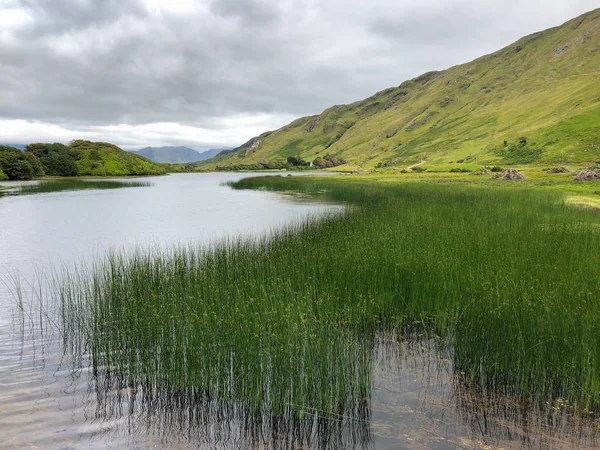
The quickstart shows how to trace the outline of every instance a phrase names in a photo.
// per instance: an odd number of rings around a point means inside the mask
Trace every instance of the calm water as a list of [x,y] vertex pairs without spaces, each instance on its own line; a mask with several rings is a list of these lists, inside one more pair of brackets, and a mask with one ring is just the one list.
[[[312,215],[341,211],[341,206],[265,192],[234,191],[219,184],[247,176],[243,174],[183,174],[150,179],[154,186],[113,190],[69,192],[0,198],[0,449],[35,448],[237,448],[281,447],[282,443],[248,443],[241,432],[243,425],[233,423],[224,439],[217,423],[201,429],[181,425],[176,411],[160,412],[149,418],[142,404],[126,401],[133,393],[107,389],[99,400],[97,387],[91,381],[85,361],[74,361],[61,351],[61,340],[51,329],[39,330],[35,294],[39,282],[63,266],[92,261],[110,249],[165,248],[178,244],[199,243],[208,244],[226,236],[264,234]],[[340,444],[381,449],[412,448],[595,448],[597,443],[593,430],[586,424],[579,426],[574,436],[559,408],[544,417],[524,413],[504,402],[500,404],[472,395],[457,384],[450,361],[435,351],[435,343],[422,340],[415,343],[401,342],[392,337],[383,337],[374,356],[376,369],[368,422],[351,422],[345,429]],[[24,322],[15,319],[14,281],[18,279],[28,302]]]

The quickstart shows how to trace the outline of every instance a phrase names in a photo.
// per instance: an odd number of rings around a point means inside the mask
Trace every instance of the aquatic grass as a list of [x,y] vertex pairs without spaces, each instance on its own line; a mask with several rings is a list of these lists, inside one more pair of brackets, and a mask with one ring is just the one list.
[[43,180],[38,183],[19,186],[13,190],[6,192],[12,194],[23,195],[69,191],[90,190],[94,190],[115,189],[129,187],[144,187],[151,186],[151,183],[143,181],[100,180],[67,179],[61,180]]
[[315,437],[315,417],[328,423],[361,424],[368,421],[374,354],[379,333],[424,333],[451,357],[457,378],[483,392],[508,395],[539,408],[560,398],[580,409],[600,409],[600,254],[599,216],[566,206],[560,193],[471,186],[383,183],[341,176],[332,178],[279,177],[250,178],[231,184],[233,188],[315,193],[352,206],[345,213],[310,219],[258,240],[229,239],[211,248],[183,247],[164,253],[150,252],[114,253],[92,270],[67,279],[59,291],[65,336],[90,352],[93,373],[98,383],[143,390],[146,405],[156,405],[166,395],[211,411],[218,417],[242,417],[251,429],[277,423],[303,442]]

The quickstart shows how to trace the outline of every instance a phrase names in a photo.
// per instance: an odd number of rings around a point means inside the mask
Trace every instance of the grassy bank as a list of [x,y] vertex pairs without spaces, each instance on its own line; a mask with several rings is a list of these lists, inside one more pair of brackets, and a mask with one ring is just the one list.
[[68,279],[61,291],[64,329],[71,345],[85,344],[90,351],[95,377],[123,386],[141,386],[149,406],[167,392],[168,397],[208,412],[218,410],[224,419],[237,414],[251,426],[268,422],[301,430],[317,416],[334,424],[339,417],[363,423],[368,420],[373,351],[378,332],[427,332],[452,359],[457,379],[486,392],[506,394],[542,407],[550,400],[561,398],[579,410],[598,410],[600,404],[600,257],[600,216],[565,205],[563,191],[539,192],[514,185],[509,189],[448,183],[397,182],[387,178],[337,177],[269,177],[245,179],[231,185],[235,188],[315,193],[350,206],[346,213],[305,222],[257,242],[238,240],[224,242],[212,249],[182,248],[167,254],[114,255],[93,270]]

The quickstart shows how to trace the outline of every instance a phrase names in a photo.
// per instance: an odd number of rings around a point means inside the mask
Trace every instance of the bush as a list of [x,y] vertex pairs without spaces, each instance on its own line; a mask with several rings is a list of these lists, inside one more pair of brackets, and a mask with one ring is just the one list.
[[309,163],[302,159],[301,157],[297,156],[289,156],[287,159],[287,164],[290,166],[309,166]]
[[272,161],[263,161],[259,162],[263,167],[264,169],[273,170],[281,170],[286,168],[287,166],[286,162],[282,160],[274,160]]
[[8,180],[8,176],[3,172],[1,168],[0,169],[0,181],[7,180]]
[[313,161],[313,165],[317,167],[322,169],[327,168],[327,162],[324,158],[320,157],[318,157]]
[[323,157],[318,157],[313,161],[313,165],[322,169],[336,167],[347,163],[344,159],[342,159],[328,154]]
[[555,174],[564,173],[569,173],[571,172],[570,169],[569,169],[565,167],[555,167],[551,168],[548,168],[543,170],[544,172],[549,173]]

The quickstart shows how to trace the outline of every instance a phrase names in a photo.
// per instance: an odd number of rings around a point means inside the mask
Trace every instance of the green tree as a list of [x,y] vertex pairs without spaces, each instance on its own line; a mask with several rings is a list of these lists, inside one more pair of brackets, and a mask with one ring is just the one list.
[[0,146],[0,168],[8,178],[10,180],[28,180],[34,177],[35,170],[32,164],[28,158],[26,158],[24,152],[16,148],[7,146]]
[[33,177],[36,178],[42,177],[45,175],[45,171],[43,166],[41,162],[38,157],[37,157],[33,154],[28,152],[24,152],[23,154],[25,158],[31,165],[33,169]]
[[30,153],[37,157],[43,166],[45,173],[51,176],[76,176],[78,172],[75,164],[76,156],[70,148],[60,143],[35,143],[26,146],[26,152]]

